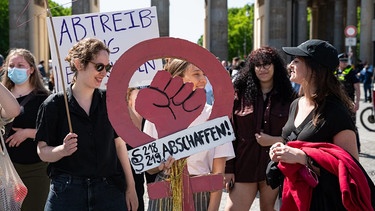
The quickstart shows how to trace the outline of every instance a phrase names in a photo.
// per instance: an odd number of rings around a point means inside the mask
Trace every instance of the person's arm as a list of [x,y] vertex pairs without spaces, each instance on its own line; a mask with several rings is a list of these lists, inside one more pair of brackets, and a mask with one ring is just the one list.
[[360,83],[356,83],[354,84],[353,84],[355,91],[355,101],[354,112],[358,111],[359,107],[360,99]]
[[10,144],[8,145],[11,147],[17,147],[28,138],[32,138],[33,139],[35,138],[36,130],[37,129],[29,128],[14,128],[12,129],[16,132],[14,134],[8,137],[5,141],[5,142]]
[[125,192],[126,202],[128,210],[137,210],[139,205],[138,204],[138,199],[135,187],[135,183],[132,172],[130,162],[128,157],[128,153],[125,141],[124,141],[119,137],[115,139],[115,142],[117,155],[119,159],[122,166],[123,171],[125,175],[126,183],[126,194]]
[[[219,210],[222,194],[222,189],[216,191],[214,191],[210,193],[210,198],[209,202],[208,211],[215,211]],[[219,158],[214,158],[213,161],[212,170],[212,174],[219,174],[224,175],[225,171],[225,169],[226,157],[223,157]]]
[[339,146],[350,153],[355,159],[359,160],[359,156],[357,147],[356,136],[354,131],[350,130],[343,130],[336,134],[333,138],[333,143]]
[[258,143],[262,146],[270,146],[278,142],[284,143],[285,142],[283,138],[280,136],[271,136],[265,133],[261,132],[259,133],[261,134],[255,133],[255,137]]
[[19,104],[11,92],[1,83],[0,84],[0,105],[1,111],[0,116],[5,119],[10,119],[16,117],[20,112],[20,106]]
[[41,160],[45,162],[55,162],[61,159],[66,156],[69,156],[74,153],[77,149],[77,134],[73,133],[69,133],[63,140],[63,144],[55,147],[50,146],[49,147],[45,141],[38,141],[37,150],[37,152]]

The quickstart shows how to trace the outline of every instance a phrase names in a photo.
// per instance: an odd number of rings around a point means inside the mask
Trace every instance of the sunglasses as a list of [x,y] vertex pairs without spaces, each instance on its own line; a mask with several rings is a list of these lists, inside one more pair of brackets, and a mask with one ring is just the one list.
[[100,72],[104,69],[107,71],[105,72],[109,72],[112,68],[112,65],[110,64],[105,65],[102,63],[95,63],[91,61],[88,61],[91,63],[95,65],[95,69],[99,72]]

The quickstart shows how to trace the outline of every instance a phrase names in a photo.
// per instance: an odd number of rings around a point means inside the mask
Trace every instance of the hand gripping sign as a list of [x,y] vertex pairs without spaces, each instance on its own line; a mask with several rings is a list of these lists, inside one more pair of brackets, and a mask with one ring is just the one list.
[[[185,40],[174,38],[165,37],[147,40],[137,44],[124,53],[115,63],[108,82],[107,93],[107,102],[109,119],[116,131],[134,150],[151,149],[148,153],[157,151],[158,159],[154,159],[156,166],[166,158],[159,146],[164,146],[167,141],[179,138],[173,137],[184,129],[202,139],[207,138],[204,143],[217,141],[217,145],[207,145],[199,147],[205,149],[225,143],[216,140],[225,138],[233,141],[233,132],[227,118],[231,115],[234,92],[231,81],[227,72],[214,55],[200,46]],[[154,123],[161,139],[155,140],[142,132],[132,123],[127,106],[126,97],[126,91],[134,70],[141,64],[151,59],[175,57],[188,61],[203,70],[212,84],[215,101],[209,119],[213,121],[203,130],[198,130],[204,124],[187,129],[188,125],[199,115],[204,106],[204,91],[199,89],[192,91],[192,84],[183,84],[180,78],[172,78],[166,71],[159,71],[148,88],[140,91],[136,100],[136,110],[144,117]],[[194,210],[192,193],[196,192],[217,190],[221,189],[223,179],[221,175],[200,176],[190,178],[186,165],[183,171],[183,210]],[[165,181],[160,183],[155,183],[148,189],[150,198],[159,198],[170,196],[170,184]],[[185,152],[176,154],[168,153],[177,159],[188,156]],[[132,158],[132,152],[128,153],[134,168],[139,167],[134,165],[138,158]],[[154,165],[142,168],[141,172],[153,167]],[[167,113],[160,112],[167,109]]]

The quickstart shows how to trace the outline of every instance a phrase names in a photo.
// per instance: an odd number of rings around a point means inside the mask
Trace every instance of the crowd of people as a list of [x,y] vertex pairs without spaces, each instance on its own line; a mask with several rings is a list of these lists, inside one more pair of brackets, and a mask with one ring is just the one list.
[[[145,182],[149,183],[174,179],[170,169],[183,163],[192,177],[213,174],[224,175],[223,189],[210,192],[194,193],[194,203],[196,210],[219,210],[223,190],[228,192],[225,211],[250,209],[257,194],[259,194],[260,210],[375,210],[375,186],[359,162],[360,142],[355,120],[360,101],[360,82],[364,84],[365,102],[372,102],[373,67],[365,62],[360,69],[348,64],[349,57],[346,53],[339,54],[335,48],[326,41],[315,39],[306,41],[295,47],[283,47],[281,52],[274,48],[266,46],[254,50],[243,60],[236,56],[229,66],[226,60],[221,61],[234,87],[233,111],[230,117],[235,135],[233,142],[200,152],[179,160],[170,157],[158,167],[140,175],[136,175],[129,162],[128,153],[131,149],[112,127],[107,114],[106,90],[100,89],[102,81],[112,67],[109,59],[110,51],[103,41],[96,38],[86,38],[77,42],[69,51],[65,59],[74,74],[74,79],[64,92],[52,93],[42,81],[48,74],[44,69],[44,60],[38,63],[31,52],[22,48],[11,49],[1,65],[0,104],[0,127],[13,165],[28,189],[28,193],[22,205],[22,211],[41,210],[51,211],[64,210],[146,210],[174,210],[173,198],[150,200],[146,207],[143,200]],[[197,92],[206,88],[208,82],[203,70],[188,61],[175,58],[167,58],[164,68],[175,82],[181,78],[184,87],[191,87],[190,92]],[[159,126],[146,118],[147,114],[137,111],[136,100],[141,89],[129,87],[126,98],[131,118],[138,129],[156,139],[165,136],[164,131],[158,130]],[[215,95],[211,102],[206,101],[201,112],[188,127],[195,126],[206,122],[215,103]],[[292,56],[291,62],[287,65],[284,59],[286,55]]]

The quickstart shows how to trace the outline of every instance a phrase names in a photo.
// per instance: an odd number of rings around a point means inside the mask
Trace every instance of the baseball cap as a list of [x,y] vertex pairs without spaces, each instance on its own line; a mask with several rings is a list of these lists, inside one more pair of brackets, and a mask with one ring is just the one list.
[[338,55],[339,61],[348,62],[348,55],[346,53],[342,53]]
[[310,39],[312,40],[308,40],[296,47],[282,47],[283,50],[286,54],[294,56],[310,57],[311,58],[316,62],[332,70],[332,71],[336,70],[336,69],[339,64],[338,54],[336,48],[334,47],[326,41],[321,40],[317,39]]

